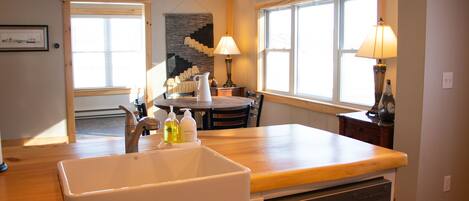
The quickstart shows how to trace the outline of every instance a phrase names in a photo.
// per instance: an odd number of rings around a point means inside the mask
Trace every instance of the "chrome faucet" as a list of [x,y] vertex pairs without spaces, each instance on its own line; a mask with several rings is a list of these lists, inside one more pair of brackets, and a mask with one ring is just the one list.
[[141,135],[144,130],[144,129],[151,130],[158,130],[159,128],[159,121],[153,118],[148,117],[144,117],[142,118],[138,121],[134,114],[125,107],[121,105],[120,104],[119,108],[125,111],[126,115],[125,126],[125,152],[127,153],[131,153],[138,152],[138,143]]

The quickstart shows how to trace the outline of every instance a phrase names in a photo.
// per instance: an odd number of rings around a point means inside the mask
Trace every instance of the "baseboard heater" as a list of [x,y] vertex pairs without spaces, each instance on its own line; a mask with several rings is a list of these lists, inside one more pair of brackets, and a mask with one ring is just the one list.
[[83,110],[79,110],[75,111],[75,119],[79,120],[80,119],[91,119],[104,118],[119,117],[123,117],[125,116],[125,112],[118,108],[106,108],[104,109],[99,109]]

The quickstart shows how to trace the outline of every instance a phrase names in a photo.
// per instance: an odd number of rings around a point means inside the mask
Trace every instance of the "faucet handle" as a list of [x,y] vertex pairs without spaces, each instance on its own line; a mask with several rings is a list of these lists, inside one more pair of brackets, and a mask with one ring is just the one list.
[[160,128],[160,124],[159,121],[154,118],[148,117],[144,117],[138,121],[138,124],[143,124],[144,128],[148,130],[158,130]]

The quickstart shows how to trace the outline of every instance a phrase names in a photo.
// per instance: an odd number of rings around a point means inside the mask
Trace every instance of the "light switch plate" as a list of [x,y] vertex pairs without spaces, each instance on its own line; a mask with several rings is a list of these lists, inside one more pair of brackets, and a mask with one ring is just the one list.
[[453,72],[443,72],[442,87],[444,89],[449,89],[453,88]]

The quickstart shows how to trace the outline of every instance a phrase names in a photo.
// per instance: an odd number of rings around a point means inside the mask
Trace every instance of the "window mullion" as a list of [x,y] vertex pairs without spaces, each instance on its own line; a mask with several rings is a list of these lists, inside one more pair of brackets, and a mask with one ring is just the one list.
[[335,103],[339,103],[340,101],[340,73],[341,59],[341,55],[342,55],[340,51],[343,46],[343,5],[342,7],[343,0],[334,0],[334,13],[335,11],[334,20],[334,45],[333,52],[334,50],[333,57],[333,93],[332,102]]
[[105,51],[105,67],[106,85],[107,87],[111,87],[113,86],[112,73],[113,75],[112,68],[112,60],[111,41],[111,35],[110,18],[105,18],[104,23],[104,31],[105,37],[104,35]]
[[264,30],[265,35],[264,40],[264,48],[262,61],[263,63],[263,72],[262,89],[267,91],[266,84],[267,61],[266,63],[267,56],[267,52],[269,51],[269,43],[268,45],[270,30],[269,32],[269,27],[270,15],[268,11],[264,11],[265,19],[265,23],[264,27],[265,31]]
[[295,95],[296,87],[296,51],[297,47],[296,42],[297,26],[296,21],[297,23],[297,6],[292,6],[291,19],[291,38],[290,59],[290,71],[289,81],[290,79],[289,86],[289,94],[291,95]]

